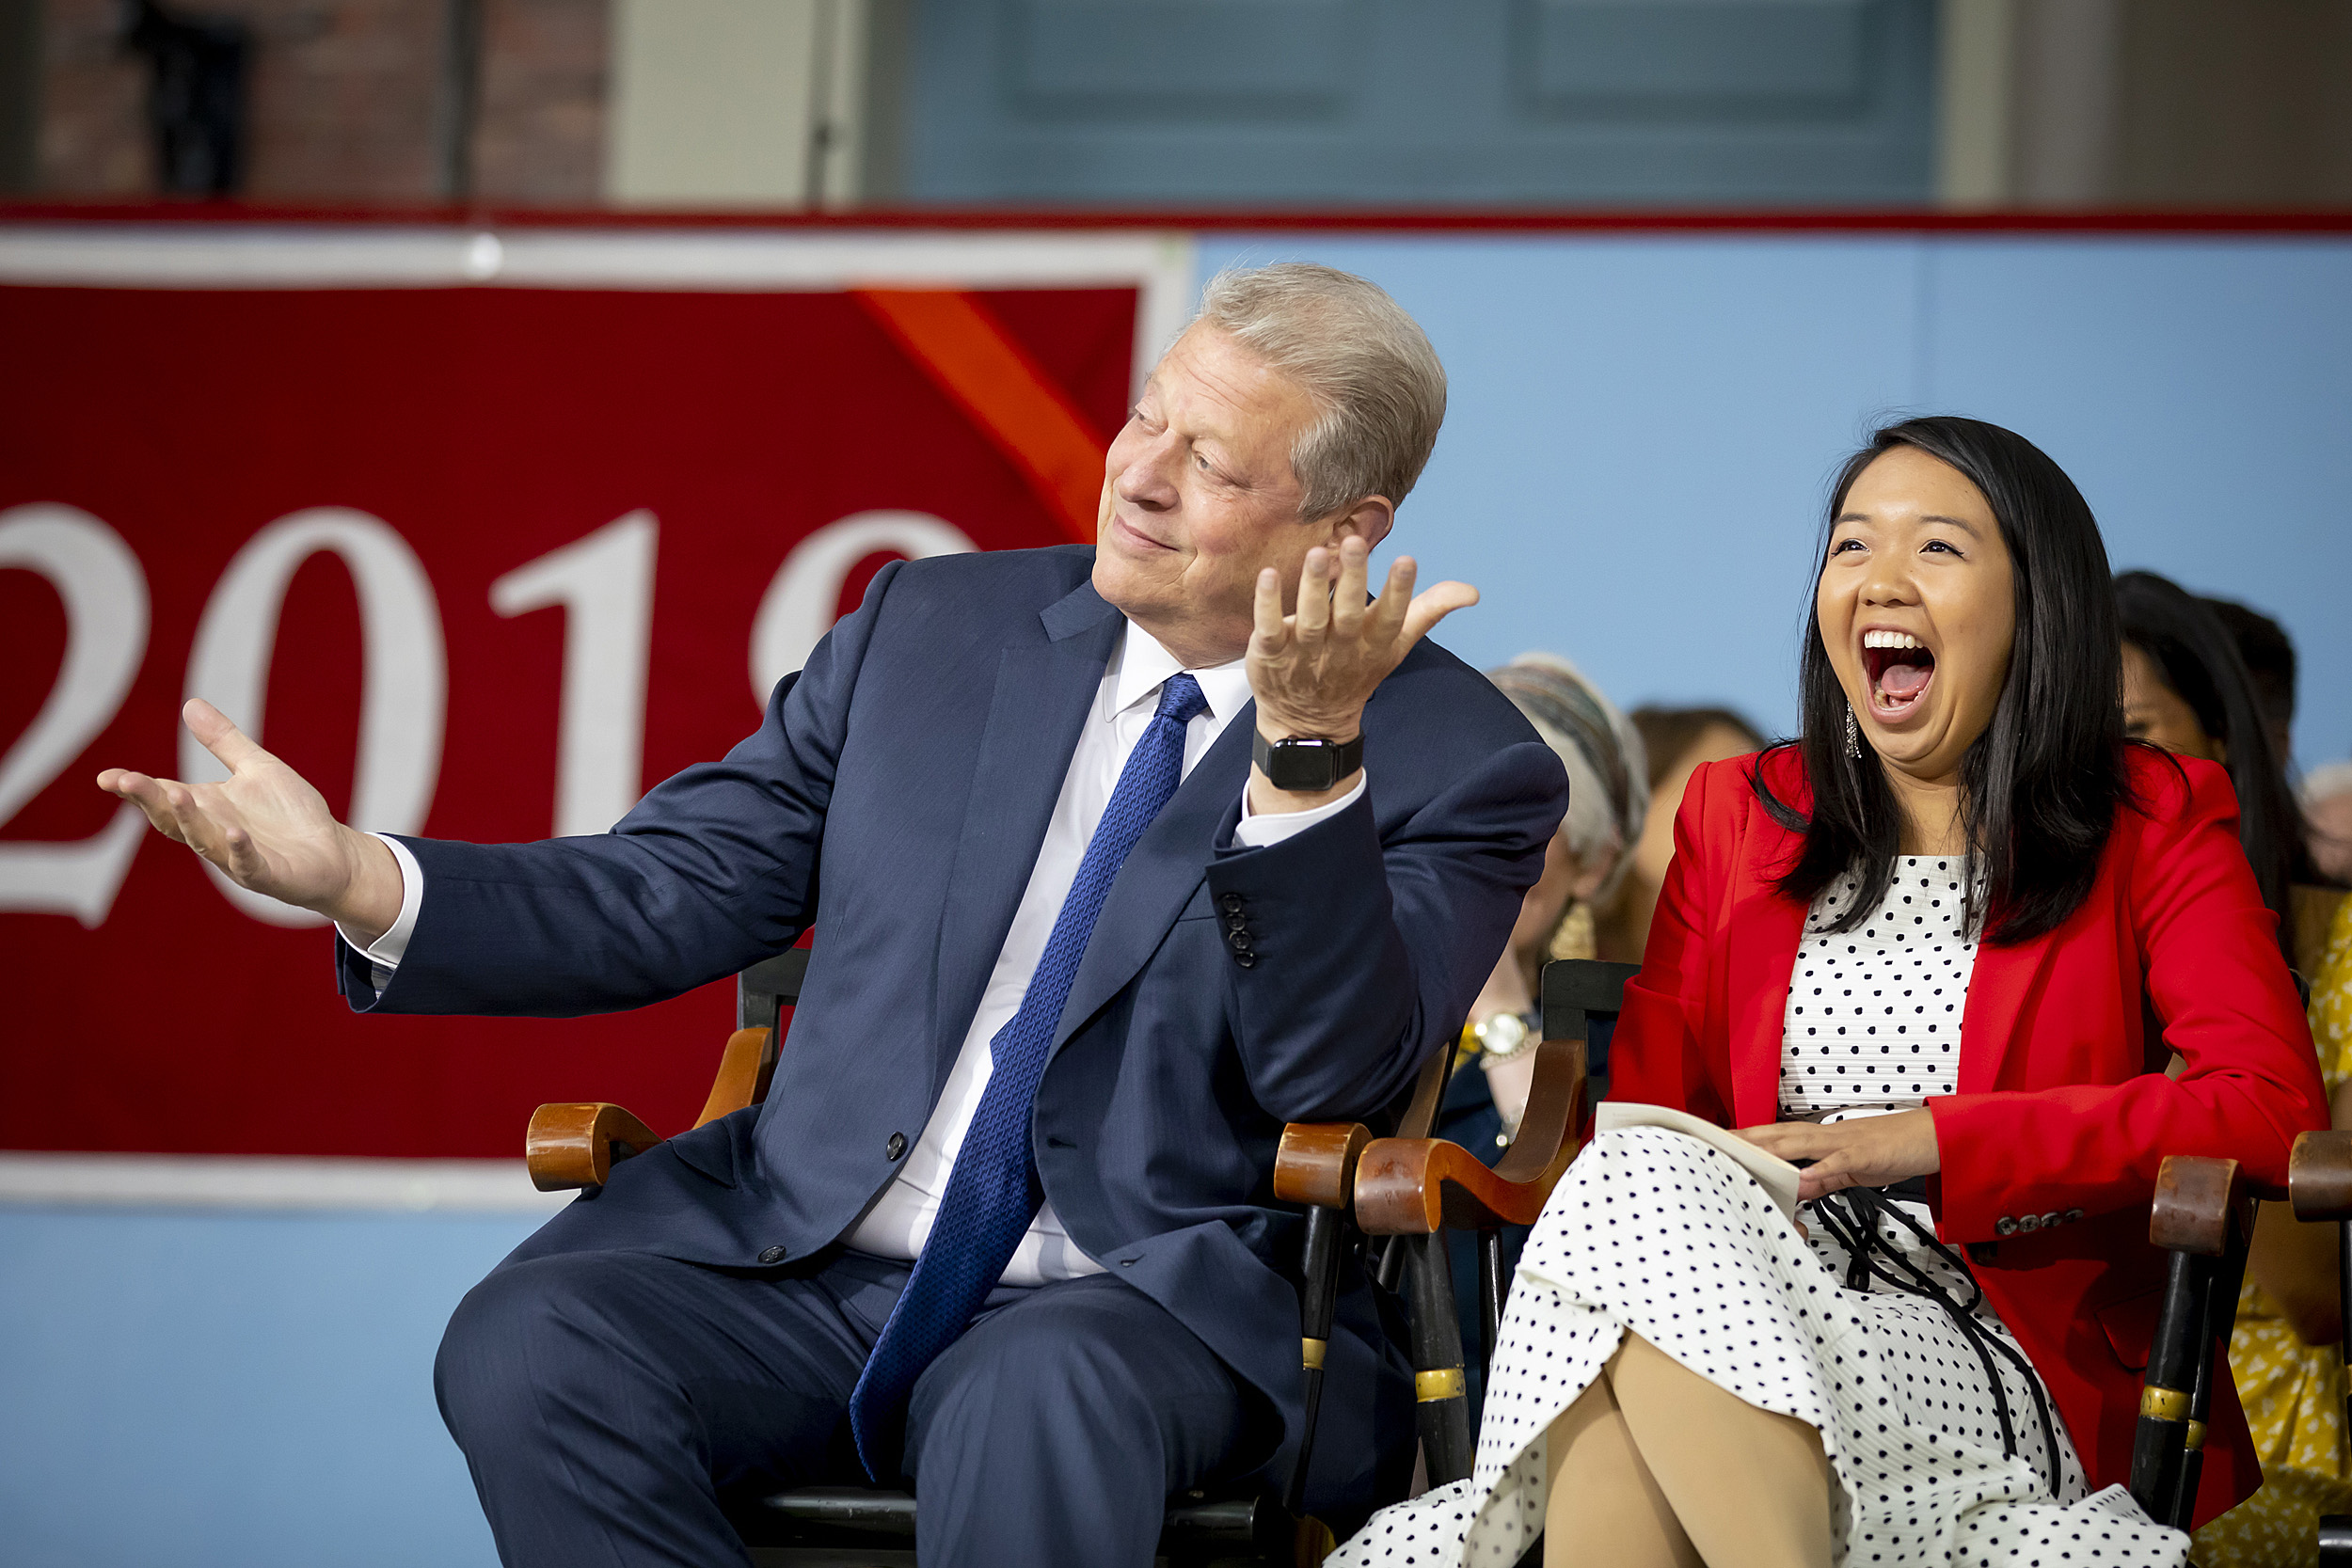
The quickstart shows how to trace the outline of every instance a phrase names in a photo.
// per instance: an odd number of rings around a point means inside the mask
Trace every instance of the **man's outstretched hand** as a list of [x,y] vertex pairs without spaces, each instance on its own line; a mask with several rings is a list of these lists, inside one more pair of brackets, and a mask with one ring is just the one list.
[[[1445,580],[1415,596],[1416,563],[1409,556],[1397,559],[1378,597],[1367,602],[1369,546],[1352,534],[1335,551],[1320,546],[1309,552],[1302,566],[1295,613],[1283,615],[1281,584],[1273,567],[1260,572],[1247,667],[1257,707],[1257,727],[1270,741],[1301,735],[1345,742],[1359,734],[1363,707],[1375,689],[1440,619],[1479,600],[1477,590],[1462,582]],[[1252,804],[1260,810],[1297,809],[1256,799],[1263,777],[1254,776]]]
[[98,787],[139,805],[156,829],[173,841],[185,844],[243,887],[321,914],[344,926],[364,942],[373,942],[397,920],[404,892],[399,865],[382,841],[339,823],[317,790],[277,757],[262,749],[209,703],[193,698],[184,705],[182,717],[192,734],[230,770],[228,780],[192,784],[119,768],[106,769],[97,777]]

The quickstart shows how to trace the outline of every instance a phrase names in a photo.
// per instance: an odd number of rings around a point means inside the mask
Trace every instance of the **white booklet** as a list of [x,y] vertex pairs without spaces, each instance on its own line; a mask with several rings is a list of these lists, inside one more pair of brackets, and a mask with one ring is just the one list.
[[1595,1129],[1599,1132],[1651,1126],[1681,1133],[1722,1152],[1753,1177],[1788,1217],[1796,1218],[1800,1174],[1797,1167],[1725,1130],[1688,1113],[1661,1105],[1610,1101],[1596,1107]]

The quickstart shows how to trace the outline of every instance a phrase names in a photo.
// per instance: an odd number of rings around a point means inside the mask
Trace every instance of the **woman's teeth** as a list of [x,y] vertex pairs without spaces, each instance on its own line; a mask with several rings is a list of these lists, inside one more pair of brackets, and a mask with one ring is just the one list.
[[1925,647],[1919,639],[1909,633],[1885,630],[1870,630],[1863,633],[1863,646],[1867,648],[1916,649]]

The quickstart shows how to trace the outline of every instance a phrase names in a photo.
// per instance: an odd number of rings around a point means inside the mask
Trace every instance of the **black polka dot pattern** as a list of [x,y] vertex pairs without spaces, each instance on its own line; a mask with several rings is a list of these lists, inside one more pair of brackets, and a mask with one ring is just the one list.
[[[1722,1154],[1661,1128],[1600,1132],[1562,1180],[1529,1241],[1509,1297],[1470,1479],[1379,1513],[1329,1560],[1343,1568],[1447,1564],[1513,1568],[1545,1527],[1547,1432],[1632,1331],[1740,1399],[1815,1426],[1840,1484],[1832,1513],[1840,1563],[1900,1568],[1945,1562],[2007,1568],[2184,1564],[2188,1537],[2150,1522],[2120,1485],[2092,1495],[2062,1423],[2055,1456],[2043,1445],[2025,1375],[1999,1358],[2017,1454],[2007,1458],[1983,1363],[1935,1304],[1877,1283],[1860,1291],[1843,1287],[1846,1255],[1819,1222],[1804,1238],[1750,1177]],[[1785,1113],[1820,1119],[1901,1108],[1956,1089],[1960,1022],[1976,950],[1959,917],[1966,874],[1963,862],[1905,858],[1884,906],[1852,933],[1823,933],[1859,880],[1849,878],[1816,903],[1791,978],[1780,1090]],[[1953,1263],[1889,1222],[1882,1234],[1961,1299],[1971,1293]],[[1987,1305],[1979,1323],[2015,1344]]]
[[1933,857],[1900,858],[1886,898],[1857,928],[1834,935],[1827,930],[1857,896],[1861,878],[1851,874],[1833,884],[1810,911],[1792,974],[1786,1007],[1779,1100],[1783,1119],[1836,1120],[1856,1110],[1915,1106],[1927,1097],[1957,1093],[1962,1022],[1976,945],[1963,925],[1965,862]]

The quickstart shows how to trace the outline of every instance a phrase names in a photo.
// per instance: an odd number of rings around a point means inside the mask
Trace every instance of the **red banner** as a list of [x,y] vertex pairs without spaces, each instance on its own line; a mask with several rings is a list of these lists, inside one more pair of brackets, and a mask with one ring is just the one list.
[[619,1100],[666,1132],[691,1120],[733,1019],[726,984],[631,1014],[567,1022],[353,1017],[333,990],[328,932],[214,879],[195,856],[124,817],[90,780],[110,764],[177,777],[201,766],[176,722],[184,695],[214,700],[366,828],[497,842],[602,830],[652,782],[723,751],[757,723],[765,693],[892,556],[1050,544],[1087,531],[1103,446],[1124,417],[1137,341],[1136,286],[705,293],[536,288],[88,288],[0,287],[0,744],[1,1147],[103,1151],[516,1156],[530,1109],[545,1100]]

